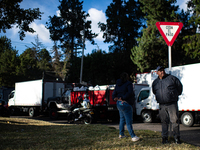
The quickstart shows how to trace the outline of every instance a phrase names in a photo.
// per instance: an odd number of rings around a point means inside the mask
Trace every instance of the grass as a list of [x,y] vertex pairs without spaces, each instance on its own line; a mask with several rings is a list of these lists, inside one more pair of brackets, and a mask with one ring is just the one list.
[[[56,124],[38,120],[19,118],[4,118],[0,117],[0,149],[8,150],[11,149],[34,149],[32,150],[41,149],[39,150],[46,149],[70,149],[74,150],[79,149],[91,150],[96,149],[109,149],[107,150],[116,149],[140,149],[138,150],[145,149],[153,150],[151,149],[174,150],[199,149],[199,147],[184,143],[177,145],[171,140],[170,144],[161,145],[161,133],[147,130],[135,130],[136,135],[142,139],[136,143],[132,142],[130,136],[129,138],[119,139],[118,137],[119,131],[113,127],[109,127],[105,125],[93,124],[89,125],[81,124]],[[129,136],[128,131],[125,131],[125,134]]]

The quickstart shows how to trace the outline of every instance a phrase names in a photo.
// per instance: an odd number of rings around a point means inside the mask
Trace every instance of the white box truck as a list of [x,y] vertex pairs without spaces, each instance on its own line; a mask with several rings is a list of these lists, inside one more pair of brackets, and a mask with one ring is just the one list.
[[58,118],[58,113],[66,113],[68,108],[71,103],[72,102],[68,100],[67,95],[62,96],[62,89],[66,89],[67,86],[65,82],[51,81],[46,81],[42,79],[40,80],[28,81],[15,83],[15,90],[10,93],[8,103],[10,110],[14,113],[15,111],[19,111],[28,112],[29,116],[33,117],[34,116],[44,112],[49,112],[50,117],[54,119]]
[[[200,63],[196,63],[198,64],[193,64],[174,67],[172,67],[171,74],[175,76],[180,80],[183,85],[183,90],[182,95],[179,96],[178,107],[179,105],[179,113],[180,119],[182,124],[186,126],[193,126],[194,123],[199,123],[200,121],[200,108],[199,89],[200,81],[199,77],[200,71]],[[157,75],[153,69],[148,75],[145,75],[149,78],[147,79],[141,79],[140,77],[139,83],[144,83],[142,82],[148,80],[149,85],[150,87],[141,89],[141,90],[136,100],[136,111],[137,115],[141,115],[143,119],[144,122],[151,122],[158,116],[159,104],[155,101],[155,96],[152,92],[152,88],[151,88],[152,83],[157,77]],[[166,73],[169,73],[169,69],[167,68],[165,69]],[[138,76],[141,77],[141,75]]]

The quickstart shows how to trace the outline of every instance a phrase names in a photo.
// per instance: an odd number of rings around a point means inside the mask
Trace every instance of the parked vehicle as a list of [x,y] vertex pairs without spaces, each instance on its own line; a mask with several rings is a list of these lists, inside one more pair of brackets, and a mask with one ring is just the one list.
[[8,105],[6,101],[2,99],[0,99],[0,116],[5,117],[9,117],[10,116],[10,112],[8,108]]
[[14,88],[2,86],[1,88],[0,86],[0,99],[2,99],[6,101],[7,103],[8,101],[8,96],[14,89]]
[[[83,113],[89,114],[93,113],[92,116],[92,121],[94,122],[98,120],[110,120],[114,121],[119,119],[119,114],[116,106],[116,102],[112,98],[112,94],[114,90],[115,85],[95,86],[96,87],[77,86],[73,87],[72,84],[68,84],[64,82],[58,81],[49,81],[40,79],[42,80],[27,81],[25,82],[19,82],[15,84],[15,90],[10,93],[9,98],[9,107],[13,114],[17,112],[17,111],[26,112],[32,117],[44,113],[48,113],[51,119],[56,119],[62,114],[68,116],[68,114],[72,113],[71,107],[78,102],[78,97],[83,95],[87,93],[90,101],[91,106],[91,110]],[[146,84],[133,84],[135,96],[137,96],[141,88],[149,86]]]
[[[113,90],[114,92],[115,85],[106,85],[104,86],[99,86],[91,87],[87,88],[83,87],[80,88],[76,87],[70,92],[70,96],[69,98],[71,101],[71,105],[78,103],[78,97],[81,96],[82,96],[87,92],[89,96],[89,98],[92,108],[94,114],[92,115],[93,117],[93,121],[100,120],[110,120],[114,121],[119,119],[119,113],[116,106],[116,102],[114,100],[113,102],[112,96]],[[144,87],[148,87],[148,85],[146,84],[133,84],[135,96],[136,98],[141,88],[142,89]],[[135,109],[135,106],[134,107]],[[135,111],[134,112],[135,114]]]
[[85,123],[86,124],[90,124],[94,121],[93,117],[94,113],[92,109],[88,108],[87,109],[81,110],[79,111],[81,112],[74,110],[76,109],[70,110],[72,111],[68,113],[67,119],[69,123],[74,123],[78,121],[81,121]]
[[15,90],[10,93],[9,98],[9,102],[8,100],[9,109],[13,112],[11,113],[16,113],[17,111],[28,112],[29,116],[33,117],[34,116],[44,113],[49,113],[50,117],[53,118],[57,118],[59,113],[66,113],[71,101],[67,100],[67,95],[65,95],[65,90],[62,94],[62,89],[66,89],[68,85],[64,82],[56,81],[46,81],[41,79],[41,80],[28,81],[15,83]]
[[[180,80],[183,85],[183,90],[182,95],[179,96],[178,107],[179,105],[179,114],[181,122],[184,126],[189,126],[187,127],[193,126],[194,123],[199,123],[200,121],[200,112],[199,97],[198,92],[199,94],[199,84],[200,86],[199,73],[200,63],[195,64],[187,65],[172,67],[171,74],[175,76]],[[155,96],[152,92],[151,84],[156,77],[157,79],[157,75],[153,69],[150,73],[146,73],[146,76],[145,74],[139,75],[140,78],[139,83],[143,83],[143,80],[148,82],[148,83],[150,87],[141,89],[138,96],[136,100],[136,113],[142,117],[144,122],[151,122],[158,117],[159,104],[155,101]],[[170,72],[169,71],[168,68],[165,69],[166,73]],[[144,77],[143,79],[141,78]]]

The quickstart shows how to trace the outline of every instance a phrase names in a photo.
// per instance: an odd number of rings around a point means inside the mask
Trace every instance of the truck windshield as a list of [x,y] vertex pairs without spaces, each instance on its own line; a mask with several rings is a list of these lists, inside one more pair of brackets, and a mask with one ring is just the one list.
[[8,97],[9,99],[14,97],[14,92],[11,92]]
[[141,91],[138,97],[138,100],[137,101],[139,102],[149,97],[149,90],[145,90]]

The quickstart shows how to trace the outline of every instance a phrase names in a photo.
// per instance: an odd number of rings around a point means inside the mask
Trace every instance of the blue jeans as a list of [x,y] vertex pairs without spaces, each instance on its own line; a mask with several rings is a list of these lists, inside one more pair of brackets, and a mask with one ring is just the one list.
[[133,110],[132,106],[125,102],[122,104],[121,105],[121,101],[117,101],[117,107],[119,111],[120,118],[119,129],[119,134],[123,136],[124,136],[124,128],[125,122],[129,133],[131,135],[131,139],[132,138],[136,136],[133,129],[132,125],[133,121]]
[[170,122],[171,122],[173,130],[173,134],[174,138],[176,138],[180,137],[179,124],[178,109],[178,105],[176,104],[172,104],[170,105],[160,105],[160,108],[159,113],[162,124],[162,137],[168,137],[168,127]]

